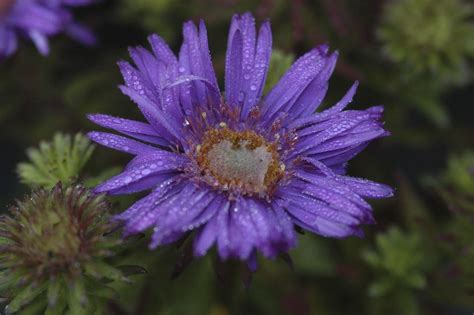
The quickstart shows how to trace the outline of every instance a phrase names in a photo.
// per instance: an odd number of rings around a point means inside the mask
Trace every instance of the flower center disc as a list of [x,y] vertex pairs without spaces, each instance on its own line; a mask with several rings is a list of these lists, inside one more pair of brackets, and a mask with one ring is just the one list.
[[241,132],[233,131],[227,128],[221,129],[214,129],[207,132],[201,145],[198,150],[197,159],[198,164],[203,172],[215,178],[224,190],[236,190],[242,193],[252,195],[267,196],[274,187],[276,183],[283,175],[283,170],[280,166],[279,157],[274,143],[269,143],[262,137],[251,131],[243,131]]

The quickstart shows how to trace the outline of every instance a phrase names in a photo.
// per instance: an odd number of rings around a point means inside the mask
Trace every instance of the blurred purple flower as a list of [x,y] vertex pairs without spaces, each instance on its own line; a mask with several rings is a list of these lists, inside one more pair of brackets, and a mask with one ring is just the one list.
[[18,37],[22,36],[30,38],[34,43],[41,54],[46,56],[49,52],[48,37],[64,32],[76,40],[86,45],[91,45],[95,44],[96,40],[95,36],[85,27],[74,22],[71,11],[71,7],[87,5],[95,1],[93,0],[0,0],[0,60],[10,56],[17,50],[18,44]]
[[383,109],[380,105],[366,110],[344,110],[355,94],[357,83],[353,85],[344,97],[332,108],[315,114],[326,93],[329,79],[335,67],[338,52],[330,53],[327,45],[319,46],[298,59],[267,96],[262,96],[272,48],[272,36],[269,22],[264,22],[257,35],[254,18],[247,14],[233,16],[228,40],[225,76],[225,95],[221,95],[212,64],[205,25],[201,20],[198,28],[192,21],[184,24],[184,42],[177,58],[163,40],[157,34],[149,37],[153,53],[142,47],[130,48],[130,53],[136,67],[122,61],[119,65],[125,81],[120,90],[136,103],[146,119],[146,123],[99,114],[89,115],[90,120],[101,126],[120,132],[127,137],[101,132],[90,132],[89,137],[97,143],[135,156],[122,173],[96,187],[96,192],[114,195],[127,194],[152,189],[151,193],[116,217],[125,223],[125,234],[138,233],[152,227],[153,232],[150,248],[174,242],[190,231],[195,230],[194,250],[195,256],[202,256],[216,243],[220,259],[236,258],[246,261],[251,269],[256,268],[256,251],[267,257],[275,257],[296,245],[295,225],[323,236],[340,238],[354,235],[363,236],[360,225],[374,223],[371,207],[363,198],[385,198],[393,195],[390,187],[363,179],[345,176],[347,162],[365,148],[371,140],[389,135],[380,121]]

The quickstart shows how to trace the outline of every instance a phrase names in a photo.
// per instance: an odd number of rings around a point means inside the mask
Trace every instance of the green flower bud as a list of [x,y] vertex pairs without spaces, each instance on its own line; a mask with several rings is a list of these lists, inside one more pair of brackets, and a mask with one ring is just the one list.
[[77,134],[74,136],[57,133],[51,142],[44,141],[40,143],[39,148],[30,148],[27,152],[30,162],[19,163],[17,171],[22,182],[32,187],[40,187],[51,188],[59,181],[65,184],[70,184],[76,180],[81,170],[89,159],[93,152],[94,147],[90,142],[88,138],[81,134]]
[[108,264],[108,258],[114,255],[121,243],[120,239],[110,234],[113,228],[108,215],[109,206],[103,196],[94,195],[87,189],[79,185],[63,187],[58,183],[51,191],[39,189],[10,209],[10,215],[3,216],[0,221],[0,293],[8,302],[6,313],[14,313],[21,310],[21,314],[34,310],[46,310],[46,314],[62,314],[66,311],[71,314],[91,314],[100,308],[101,298],[113,295],[113,290],[106,284],[112,280],[128,281],[122,271]]

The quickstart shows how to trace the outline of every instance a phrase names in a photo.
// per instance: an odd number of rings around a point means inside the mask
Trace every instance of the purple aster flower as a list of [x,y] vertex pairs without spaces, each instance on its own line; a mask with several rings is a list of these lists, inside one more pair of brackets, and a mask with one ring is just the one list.
[[202,20],[197,27],[192,21],[184,24],[184,41],[177,58],[160,37],[153,35],[149,37],[152,53],[141,46],[129,50],[135,66],[123,61],[118,63],[126,83],[120,89],[136,103],[146,119],[142,122],[99,114],[89,115],[90,120],[101,126],[115,130],[126,137],[102,132],[90,132],[88,137],[100,144],[135,156],[123,172],[96,187],[96,192],[117,195],[152,190],[149,194],[116,218],[124,222],[125,234],[134,234],[153,227],[150,248],[174,242],[190,231],[195,231],[194,254],[201,257],[216,243],[220,259],[235,258],[247,261],[251,269],[256,267],[256,251],[270,258],[287,251],[296,244],[295,225],[322,236],[340,238],[353,235],[362,236],[361,224],[374,223],[371,207],[364,199],[392,197],[392,189],[385,185],[345,175],[347,162],[365,148],[371,140],[389,135],[380,121],[384,108],[378,106],[363,110],[344,110],[355,94],[357,83],[353,85],[344,97],[332,108],[315,114],[326,93],[329,79],[335,67],[338,52],[330,53],[327,45],[319,46],[298,59],[267,96],[262,96],[272,48],[272,36],[269,22],[264,22],[257,33],[253,16],[247,13],[233,17],[228,38],[225,77],[225,95],[220,93],[210,55],[206,29]]
[[72,7],[86,5],[91,3],[95,0],[0,0],[0,60],[12,55],[16,51],[18,44],[18,36],[24,36],[30,38],[36,46],[39,52],[43,55],[47,55],[49,52],[48,37],[64,32],[73,38],[86,45],[93,45],[96,40],[93,34],[86,28],[74,22],[73,17],[70,11]]

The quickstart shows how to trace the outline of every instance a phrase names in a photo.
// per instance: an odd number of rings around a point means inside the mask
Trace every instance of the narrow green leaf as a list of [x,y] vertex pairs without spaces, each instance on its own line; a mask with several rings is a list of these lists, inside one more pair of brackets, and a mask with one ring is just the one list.
[[25,288],[17,294],[14,298],[8,305],[6,309],[8,310],[9,314],[16,312],[21,308],[32,301],[46,289],[46,285],[44,284],[39,286],[33,285],[31,285]]

